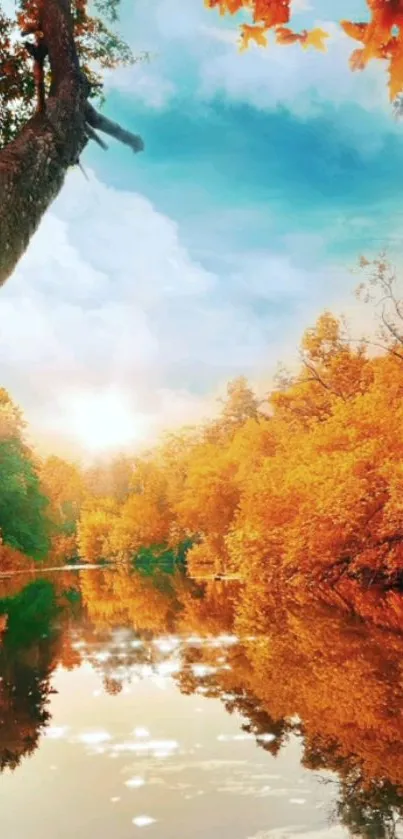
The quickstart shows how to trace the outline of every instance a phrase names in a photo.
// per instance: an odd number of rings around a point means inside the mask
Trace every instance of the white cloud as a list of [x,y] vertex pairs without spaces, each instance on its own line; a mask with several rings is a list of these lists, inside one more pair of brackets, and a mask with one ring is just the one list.
[[109,71],[105,75],[105,84],[106,92],[117,90],[126,95],[133,96],[146,104],[149,109],[161,110],[169,106],[177,91],[177,87],[174,82],[163,75],[158,65],[159,56],[150,57],[150,63],[138,63],[128,68],[124,67]]
[[[182,92],[185,79],[183,72],[184,61],[197,80],[199,97],[207,99],[223,93],[230,101],[247,103],[258,108],[274,108],[281,104],[301,116],[311,115],[326,101],[338,106],[347,103],[359,104],[370,112],[378,109],[389,110],[385,65],[375,61],[362,73],[353,73],[349,66],[349,57],[358,44],[343,33],[333,16],[338,20],[342,10],[334,14],[333,3],[316,2],[314,6],[307,0],[294,0],[295,26],[319,26],[329,33],[327,53],[301,49],[300,45],[282,46],[274,44],[274,37],[270,35],[270,46],[266,49],[253,46],[240,56],[237,46],[239,32],[235,18],[219,16],[215,10],[206,9],[202,0],[155,0],[153,4],[140,0],[132,15],[125,34],[138,52],[144,49],[157,53],[150,63],[113,73],[110,83],[151,107],[168,107],[173,96]],[[354,15],[354,8],[348,13]]]
[[349,57],[354,47],[354,42],[344,34],[335,23],[324,21],[314,22],[330,34],[326,54],[315,50],[303,51],[299,45],[281,46],[273,43],[266,49],[253,46],[240,55],[235,46],[236,37],[229,28],[227,37],[220,29],[204,27],[205,34],[219,43],[220,47],[200,64],[200,95],[207,98],[223,92],[231,101],[243,101],[258,108],[272,108],[282,104],[300,116],[313,115],[324,101],[338,106],[345,103],[356,103],[369,110],[388,109],[388,102],[385,71],[380,64],[371,64],[364,73],[353,73],[349,66]]
[[[356,281],[349,273],[328,264],[324,270],[303,270],[298,260],[305,246],[311,251],[318,246],[322,264],[320,241],[308,237],[289,242],[287,258],[267,250],[236,255],[226,254],[227,265],[223,274],[208,272],[183,246],[177,224],[159,212],[142,195],[109,189],[92,175],[87,182],[78,171],[73,171],[12,277],[0,292],[0,381],[21,405],[37,439],[49,449],[59,447],[61,439],[70,446],[86,438],[95,448],[98,440],[113,447],[118,444],[137,445],[152,439],[163,429],[196,422],[217,409],[216,398],[229,378],[244,373],[254,382],[267,381],[280,359],[289,362],[294,356],[303,328],[312,324],[324,306],[341,309]],[[354,325],[357,332],[362,314],[352,306]],[[96,436],[90,432],[99,413]]]
[[200,391],[235,372],[238,365],[252,364],[264,344],[257,322],[254,326],[243,307],[216,298],[219,279],[194,261],[181,243],[175,222],[155,211],[151,203],[138,194],[119,192],[98,182],[92,174],[88,183],[79,172],[72,172],[61,195],[46,217],[15,273],[0,293],[0,378],[26,410],[29,421],[50,435],[69,434],[69,426],[76,421],[80,391],[93,412],[97,404],[95,396],[114,389],[112,406],[123,428],[123,402],[129,403],[138,429],[147,434],[160,427],[180,424],[200,416],[204,402]]
[[309,0],[292,0],[291,7],[293,15],[296,14],[312,10],[312,6]]
[[[141,444],[165,429],[197,421],[217,409],[216,397],[230,377],[244,373],[254,382],[269,376],[279,360],[293,357],[302,329],[311,324],[324,306],[345,299],[355,279],[331,266],[324,272],[302,270],[291,246],[287,258],[268,251],[244,253],[222,274],[212,274],[194,260],[182,244],[177,225],[154,208],[143,196],[106,187],[91,174],[87,182],[78,170],[70,173],[63,191],[47,215],[20,264],[0,293],[0,380],[22,406],[37,438],[57,447],[62,439],[72,446],[78,439],[111,444]],[[91,433],[96,415],[100,414],[96,435]]]

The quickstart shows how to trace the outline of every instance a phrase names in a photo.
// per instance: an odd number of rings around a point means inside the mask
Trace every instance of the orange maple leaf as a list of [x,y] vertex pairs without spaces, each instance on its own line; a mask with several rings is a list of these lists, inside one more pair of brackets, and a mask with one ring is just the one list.
[[310,47],[322,51],[326,51],[327,47],[326,46],[325,39],[329,37],[329,34],[320,28],[316,28],[312,30],[307,32],[303,39],[301,39],[302,48],[306,49]]
[[255,26],[244,24],[240,26],[241,34],[240,51],[243,51],[247,49],[251,41],[254,41],[257,45],[265,47],[268,45],[268,42],[266,34],[267,29],[264,25],[260,26]]
[[277,43],[285,45],[301,41],[302,36],[299,34],[294,32],[287,27],[276,27],[276,39]]
[[230,14],[235,14],[239,11],[244,7],[244,0],[205,0],[205,5],[209,8],[213,8],[218,7],[221,15]]
[[253,17],[255,23],[263,23],[267,28],[271,28],[277,26],[288,23],[290,18],[290,0],[283,0],[279,3],[272,0],[255,0],[254,4]]
[[341,29],[342,28],[346,35],[359,41],[365,42],[368,30],[368,24],[364,23],[355,23],[348,21],[344,20],[340,22]]

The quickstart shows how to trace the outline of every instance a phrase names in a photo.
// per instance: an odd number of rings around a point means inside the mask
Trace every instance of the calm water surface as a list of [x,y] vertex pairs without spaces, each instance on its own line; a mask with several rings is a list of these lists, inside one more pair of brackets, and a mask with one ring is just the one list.
[[[196,632],[184,626],[163,604],[173,600],[171,588],[140,581],[145,601],[117,594],[113,572],[85,571],[55,583],[54,579],[4,583],[2,594],[9,620],[0,647],[0,762],[0,833],[8,839],[71,839],[127,839],[141,834],[154,839],[273,839],[363,836],[372,839],[403,836],[399,820],[401,801],[393,766],[381,777],[377,763],[369,780],[365,775],[369,755],[358,747],[354,760],[343,742],[357,732],[354,707],[341,721],[341,746],[329,732],[326,714],[337,716],[337,707],[332,708],[332,675],[324,673],[318,720],[303,722],[297,712],[306,707],[309,675],[301,653],[299,674],[297,661],[290,662],[289,684],[286,664],[275,674],[259,663],[272,656],[276,638],[240,635],[198,624]],[[401,713],[399,689],[389,681],[401,677],[388,663],[378,678],[387,680],[398,705],[384,711],[393,727]],[[295,706],[293,714],[272,713],[267,707],[285,692]],[[384,719],[367,722],[358,737],[380,736]],[[397,736],[387,736],[398,765],[403,748]],[[360,719],[373,712],[363,695]],[[360,636],[366,671],[368,642]],[[127,586],[133,590],[137,580],[130,577]],[[251,661],[254,665],[254,683],[251,689]],[[256,678],[262,679],[259,698]],[[342,689],[354,692],[353,682]],[[344,664],[335,662],[341,675]]]

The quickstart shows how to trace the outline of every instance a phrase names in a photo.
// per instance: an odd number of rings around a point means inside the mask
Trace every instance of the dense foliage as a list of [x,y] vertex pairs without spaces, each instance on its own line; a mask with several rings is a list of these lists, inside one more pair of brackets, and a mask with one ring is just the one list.
[[0,533],[1,541],[12,548],[36,559],[45,557],[49,547],[48,524],[46,514],[47,500],[42,491],[40,485],[37,467],[33,453],[26,445],[23,438],[23,425],[20,414],[4,390],[0,390]]
[[[38,69],[33,61],[30,44],[40,43],[39,4],[36,0],[18,0],[12,15],[0,6],[0,147],[10,141],[19,131],[38,105],[36,88],[39,81],[36,75]],[[82,68],[91,84],[91,96],[100,98],[102,91],[102,69],[128,64],[135,61],[131,51],[119,34],[116,28],[118,17],[119,0],[108,2],[97,0],[90,4],[87,0],[73,0],[71,5],[75,39],[76,45]],[[45,93],[49,88],[51,79],[45,58],[44,65],[44,77]]]
[[198,578],[222,574],[264,581],[267,587],[319,583],[332,584],[344,580],[401,585],[403,565],[402,497],[403,347],[403,307],[395,295],[396,279],[393,270],[383,258],[371,265],[362,259],[361,268],[367,275],[366,292],[384,297],[380,335],[371,342],[351,340],[343,323],[328,312],[322,315],[313,329],[307,330],[301,343],[301,368],[293,375],[279,377],[278,385],[260,405],[244,378],[231,383],[221,415],[216,421],[168,437],[153,451],[134,461],[129,495],[119,502],[111,497],[88,499],[82,510],[78,531],[80,554],[91,561],[101,557],[130,560],[142,547],[179,546],[186,538],[193,541],[186,557],[190,574]]
[[[300,366],[293,374],[281,374],[268,396],[259,400],[243,377],[230,382],[221,412],[215,420],[165,436],[156,448],[133,457],[119,457],[107,465],[84,470],[55,456],[39,461],[23,442],[21,417],[4,392],[0,415],[2,423],[0,439],[0,529],[4,545],[1,554],[2,567],[18,567],[23,558],[10,549],[35,557],[44,552],[47,531],[51,537],[48,565],[79,557],[86,561],[135,562],[143,568],[157,559],[166,566],[187,564],[189,574],[196,579],[230,576],[250,582],[252,595],[255,578],[266,592],[305,589],[319,585],[345,593],[350,586],[400,588],[403,583],[403,533],[402,529],[403,457],[401,429],[403,421],[403,305],[397,296],[397,277],[383,256],[374,263],[360,260],[365,279],[358,292],[367,299],[382,300],[379,334],[359,341],[352,338],[343,322],[326,311],[305,334],[301,343]],[[49,502],[45,516],[45,496]]]

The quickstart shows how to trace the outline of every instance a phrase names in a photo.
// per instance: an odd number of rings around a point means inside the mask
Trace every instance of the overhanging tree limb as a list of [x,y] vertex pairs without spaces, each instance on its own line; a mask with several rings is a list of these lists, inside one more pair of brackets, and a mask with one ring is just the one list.
[[102,132],[116,139],[122,143],[128,146],[136,153],[144,149],[144,144],[141,137],[129,131],[124,129],[118,124],[109,119],[95,110],[91,104],[87,101],[85,112],[86,121],[91,128]]
[[114,137],[139,152],[143,147],[141,139],[99,114],[88,102],[90,86],[80,67],[74,37],[69,0],[38,0],[38,25],[48,52],[51,75],[51,86],[44,108],[30,119],[16,138],[0,151],[0,286],[7,280],[25,251],[45,212],[58,194],[63,184],[68,167],[77,163],[93,131],[97,129]]

